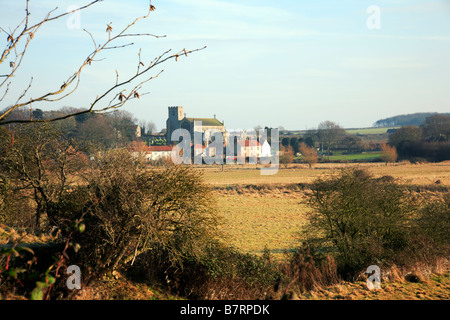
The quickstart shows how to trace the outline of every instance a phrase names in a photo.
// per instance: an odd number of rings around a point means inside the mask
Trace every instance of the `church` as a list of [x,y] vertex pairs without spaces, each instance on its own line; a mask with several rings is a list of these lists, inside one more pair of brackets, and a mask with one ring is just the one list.
[[[172,133],[177,129],[185,129],[190,132],[191,138],[193,141],[194,132],[202,132],[202,140],[207,147],[210,137],[207,131],[209,130],[222,132],[225,139],[226,131],[224,121],[219,121],[214,114],[214,118],[188,118],[185,113],[183,113],[183,106],[174,106],[168,108],[168,118],[166,122],[166,140],[168,145],[175,143],[171,139]],[[200,123],[202,127],[194,126],[195,122]]]

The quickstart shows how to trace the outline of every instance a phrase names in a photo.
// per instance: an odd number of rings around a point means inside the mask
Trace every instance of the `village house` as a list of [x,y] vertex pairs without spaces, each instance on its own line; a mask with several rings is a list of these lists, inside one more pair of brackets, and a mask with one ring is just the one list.
[[270,157],[272,156],[271,147],[267,140],[264,140],[264,141],[261,146],[261,150],[260,157]]
[[128,151],[135,157],[143,157],[147,162],[151,161],[155,161],[160,159],[167,158],[171,157],[172,146],[149,146],[142,142],[135,141],[128,147]]
[[239,140],[238,143],[238,147],[239,149],[237,155],[240,156],[244,156],[245,154],[245,158],[251,158],[249,157],[257,158],[261,157],[261,147],[260,143],[256,140],[249,140],[245,139],[247,140]]
[[150,157],[150,161],[151,159],[153,161],[171,157],[172,147],[173,146],[149,146]]

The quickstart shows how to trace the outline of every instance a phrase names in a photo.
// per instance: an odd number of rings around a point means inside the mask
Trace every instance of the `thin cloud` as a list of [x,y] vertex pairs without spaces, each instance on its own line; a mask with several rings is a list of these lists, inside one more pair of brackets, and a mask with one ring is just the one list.
[[212,10],[220,15],[227,14],[231,14],[235,16],[245,17],[250,18],[263,19],[269,17],[272,19],[281,19],[292,18],[293,14],[286,10],[275,7],[269,6],[253,6],[216,0],[170,0],[170,2],[178,4],[197,8],[197,10]]
[[366,69],[376,70],[389,69],[399,69],[422,68],[427,67],[427,65],[411,57],[353,57],[347,59],[342,63],[343,67],[349,68]]
[[381,7],[382,13],[408,13],[429,14],[433,14],[445,12],[450,14],[450,1],[429,1],[427,2],[421,3],[413,5],[400,6],[396,7]]

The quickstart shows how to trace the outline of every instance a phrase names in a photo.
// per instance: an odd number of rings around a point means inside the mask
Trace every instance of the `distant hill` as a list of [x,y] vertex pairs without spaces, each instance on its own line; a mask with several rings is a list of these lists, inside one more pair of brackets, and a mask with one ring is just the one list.
[[391,127],[406,126],[410,125],[419,126],[430,116],[437,114],[450,116],[450,113],[425,112],[423,113],[417,113],[402,115],[395,116],[379,120],[374,123],[374,127]]

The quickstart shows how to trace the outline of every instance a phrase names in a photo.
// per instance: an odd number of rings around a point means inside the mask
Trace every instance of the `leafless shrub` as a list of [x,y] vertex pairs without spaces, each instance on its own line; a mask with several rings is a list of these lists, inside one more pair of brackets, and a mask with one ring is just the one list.
[[126,150],[117,150],[105,154],[99,158],[87,180],[87,187],[90,197],[86,204],[86,234],[80,239],[85,262],[101,269],[116,269],[128,262],[132,264],[138,255],[155,248],[163,248],[168,253],[167,258],[170,263],[176,265],[180,264],[184,256],[199,257],[206,243],[217,235],[216,225],[217,221],[214,210],[214,204],[209,194],[209,189],[202,181],[199,172],[185,166],[171,166],[149,170]]

